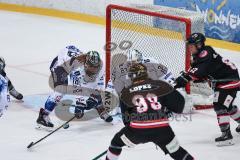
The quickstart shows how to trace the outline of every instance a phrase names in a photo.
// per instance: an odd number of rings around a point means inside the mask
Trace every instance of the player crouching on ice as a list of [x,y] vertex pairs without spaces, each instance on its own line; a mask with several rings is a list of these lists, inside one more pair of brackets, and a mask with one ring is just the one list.
[[[52,62],[50,69],[52,76],[54,84],[54,88],[55,88],[61,85],[65,85],[73,84],[68,81],[68,76],[72,77],[72,75],[76,76],[77,80],[72,83],[79,83],[75,85],[82,87],[91,88],[94,84],[96,88],[100,79],[104,82],[103,75],[100,75],[102,67],[102,62],[99,53],[95,51],[90,51],[86,54],[83,54],[79,49],[74,46],[68,46],[63,49],[60,53]],[[53,94],[50,95],[45,103],[45,107],[40,109],[39,115],[37,119],[38,128],[44,128],[50,131],[54,126],[49,117],[49,113],[53,111],[57,104],[63,97],[65,93],[60,93],[55,90]],[[113,119],[108,113],[103,106],[102,101],[101,95],[96,92],[92,94],[90,93],[91,96],[86,100],[86,104],[79,104],[80,106],[74,109],[78,115],[78,112],[83,112],[82,107],[86,107],[88,109],[94,108],[97,110],[100,117],[107,122],[111,122]],[[100,84],[105,87],[103,83]]]
[[[218,54],[215,51],[211,46],[205,46],[205,41],[206,39],[204,35],[200,33],[193,33],[187,40],[188,49],[189,49],[192,55],[193,59],[192,64],[191,62],[191,67],[187,73],[182,72],[182,75],[176,79],[176,84],[175,88],[185,87],[188,82],[192,80],[195,81],[195,80],[199,81],[208,79],[209,80],[215,80],[216,83],[212,86],[214,90],[214,99],[213,103],[214,109],[217,115],[218,122],[222,135],[214,140],[218,146],[227,145],[232,145],[232,139],[233,139],[230,128],[230,118],[234,119],[239,125],[240,123],[240,112],[237,106],[233,105],[233,101],[235,100],[238,89],[239,91],[240,84],[238,71],[235,65],[228,60],[224,59]],[[240,124],[236,129],[236,132],[240,133]]]
[[123,116],[125,127],[116,134],[112,140],[109,148],[107,153],[106,160],[117,160],[121,153],[123,145],[124,146],[132,147],[138,144],[152,142],[161,148],[165,153],[170,155],[173,159],[178,160],[193,160],[194,158],[184,149],[180,145],[173,131],[169,125],[168,120],[167,112],[172,111],[176,113],[182,113],[184,106],[185,101],[183,97],[180,93],[173,89],[171,85],[166,82],[159,80],[153,80],[148,77],[147,69],[146,66],[140,63],[132,65],[129,70],[128,74],[133,83],[128,87],[123,89],[120,99],[121,108]]
[[11,96],[12,96],[18,100],[22,100],[23,99],[23,95],[16,90],[11,81],[7,76],[5,70],[5,65],[6,67],[5,61],[1,56],[0,59],[0,75],[6,79],[8,84],[8,90]]

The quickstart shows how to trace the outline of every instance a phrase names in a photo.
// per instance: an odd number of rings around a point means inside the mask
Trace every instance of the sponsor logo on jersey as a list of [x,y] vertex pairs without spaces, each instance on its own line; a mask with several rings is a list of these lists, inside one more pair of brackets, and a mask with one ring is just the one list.
[[208,52],[206,50],[202,50],[204,51],[200,52],[199,57],[202,58],[208,55]]
[[104,82],[99,82],[101,83],[97,83],[97,85],[104,85]]

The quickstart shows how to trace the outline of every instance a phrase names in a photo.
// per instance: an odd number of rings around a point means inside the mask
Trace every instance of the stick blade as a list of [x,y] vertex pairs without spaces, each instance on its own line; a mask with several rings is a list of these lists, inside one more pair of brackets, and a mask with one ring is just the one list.
[[34,144],[34,142],[31,142],[27,147],[28,149],[32,147]]

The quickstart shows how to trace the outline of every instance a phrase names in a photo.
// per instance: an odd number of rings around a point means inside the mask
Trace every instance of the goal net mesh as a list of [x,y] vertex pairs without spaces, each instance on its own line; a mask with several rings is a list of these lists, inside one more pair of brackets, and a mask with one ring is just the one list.
[[[128,49],[136,49],[143,53],[144,56],[148,58],[150,57],[169,68],[175,77],[178,77],[180,72],[188,69],[190,66],[191,57],[186,48],[186,39],[191,33],[198,32],[204,33],[204,18],[202,15],[192,11],[188,11],[181,9],[160,6],[148,5],[131,5],[131,7],[125,7],[110,5],[107,10],[107,44],[112,43],[118,46],[106,51],[110,56],[106,59],[107,63],[106,67],[111,68],[126,61],[126,56],[124,57]],[[206,96],[210,95],[212,93],[207,84],[191,84],[189,87],[191,94],[200,94]],[[106,73],[109,80],[111,73]]]

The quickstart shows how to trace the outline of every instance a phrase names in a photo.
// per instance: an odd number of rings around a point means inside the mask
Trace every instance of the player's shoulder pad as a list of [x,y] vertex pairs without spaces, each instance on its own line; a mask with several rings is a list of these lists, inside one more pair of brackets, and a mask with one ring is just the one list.
[[160,80],[152,80],[151,82],[153,87],[154,87],[157,94],[156,94],[158,97],[167,95],[168,94],[172,92],[173,92],[174,88],[168,83],[164,81]]
[[213,48],[209,46],[205,46],[204,48],[197,56],[199,59],[204,60],[212,59],[213,55],[215,52]]

